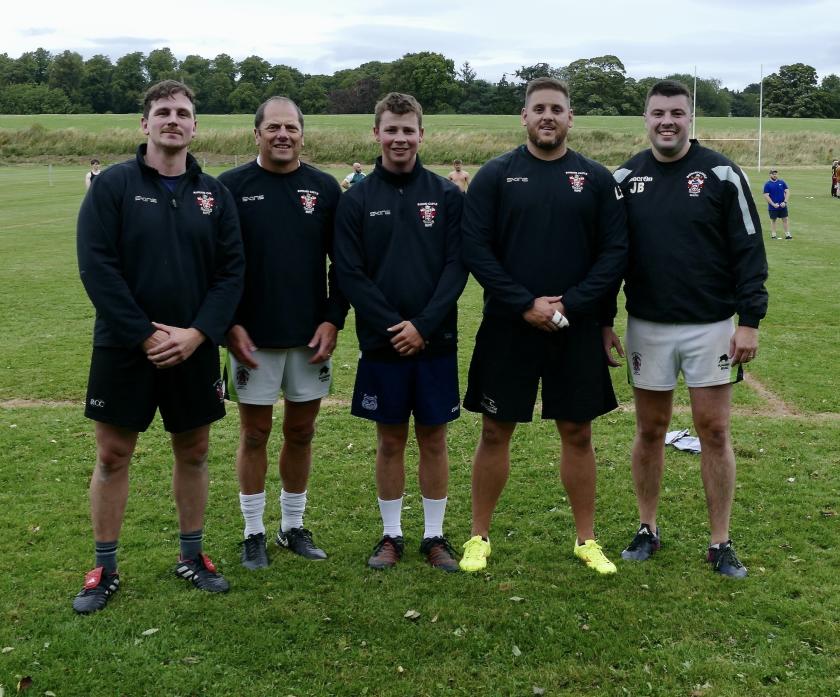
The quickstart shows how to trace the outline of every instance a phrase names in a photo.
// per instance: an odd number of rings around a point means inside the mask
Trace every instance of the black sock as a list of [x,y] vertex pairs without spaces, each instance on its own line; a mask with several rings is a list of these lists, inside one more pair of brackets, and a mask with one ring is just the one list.
[[105,571],[110,574],[115,573],[117,569],[117,550],[118,540],[105,542],[95,541],[95,567],[104,567]]
[[186,533],[182,532],[179,535],[181,559],[195,559],[202,553],[203,547],[203,527],[198,530]]

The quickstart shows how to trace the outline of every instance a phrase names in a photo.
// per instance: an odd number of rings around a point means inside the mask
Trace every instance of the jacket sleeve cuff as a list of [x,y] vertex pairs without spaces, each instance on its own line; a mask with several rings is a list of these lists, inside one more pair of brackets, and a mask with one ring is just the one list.
[[760,319],[759,317],[748,315],[739,315],[738,326],[744,326],[749,327],[757,329],[759,327]]

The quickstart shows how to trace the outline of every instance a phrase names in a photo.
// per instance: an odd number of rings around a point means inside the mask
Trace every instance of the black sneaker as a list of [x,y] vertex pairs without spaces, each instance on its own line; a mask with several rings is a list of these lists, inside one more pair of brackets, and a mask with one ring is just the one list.
[[748,570],[740,561],[731,545],[731,539],[716,548],[709,547],[707,557],[707,562],[711,563],[714,571],[719,574],[733,578],[745,578],[748,574]]
[[87,614],[101,610],[105,607],[112,595],[119,589],[120,581],[118,573],[107,574],[101,565],[90,571],[86,574],[83,588],[75,597],[72,604],[75,612],[79,614]]
[[622,559],[640,561],[646,560],[661,548],[660,532],[658,526],[655,534],[651,532],[649,525],[645,524],[641,524],[636,534],[628,547],[621,552]]
[[305,528],[299,527],[285,531],[279,530],[276,537],[276,544],[310,560],[323,560],[327,558],[326,552],[315,545],[312,540],[312,532]]
[[433,567],[450,573],[459,571],[459,565],[454,551],[447,539],[443,535],[438,537],[424,538],[421,543],[419,550],[425,557],[428,563]]
[[266,548],[266,541],[264,532],[250,535],[241,542],[242,549],[241,554],[241,562],[244,567],[250,570],[254,570],[269,567],[269,561]]
[[393,568],[402,557],[404,550],[404,538],[400,536],[393,537],[386,535],[381,538],[374,548],[372,553],[367,562],[368,567],[375,569]]
[[222,575],[217,572],[216,568],[208,556],[202,553],[196,559],[179,560],[174,572],[179,577],[189,581],[198,589],[213,593],[223,593],[229,590],[229,583]]

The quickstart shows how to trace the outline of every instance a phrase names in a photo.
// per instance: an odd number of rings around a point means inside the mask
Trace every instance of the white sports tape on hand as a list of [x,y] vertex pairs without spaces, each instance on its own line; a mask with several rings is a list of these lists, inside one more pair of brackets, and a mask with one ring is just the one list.
[[559,328],[564,328],[569,326],[569,322],[567,318],[562,314],[558,311],[555,311],[551,321]]

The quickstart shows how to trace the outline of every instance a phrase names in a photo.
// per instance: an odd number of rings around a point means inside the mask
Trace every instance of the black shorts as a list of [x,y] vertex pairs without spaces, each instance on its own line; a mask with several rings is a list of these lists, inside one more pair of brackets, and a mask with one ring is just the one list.
[[182,433],[211,423],[225,416],[223,392],[217,347],[204,341],[185,362],[167,369],[157,369],[148,359],[142,350],[110,347],[93,347],[84,416],[91,419],[137,432],[145,431],[151,423],[158,407],[166,430],[171,433]]
[[595,322],[580,321],[556,332],[544,332],[524,323],[485,316],[478,331],[468,377],[468,385],[463,405],[466,410],[485,414],[499,421],[528,422],[532,420],[539,384],[542,380],[542,418],[582,423],[615,409],[617,404],[603,347],[601,329]]
[[784,208],[773,209],[769,209],[768,212],[769,218],[772,220],[781,219],[789,217],[788,208],[784,206]]

